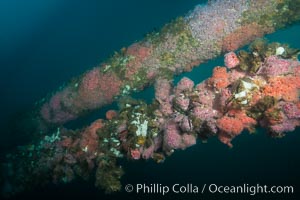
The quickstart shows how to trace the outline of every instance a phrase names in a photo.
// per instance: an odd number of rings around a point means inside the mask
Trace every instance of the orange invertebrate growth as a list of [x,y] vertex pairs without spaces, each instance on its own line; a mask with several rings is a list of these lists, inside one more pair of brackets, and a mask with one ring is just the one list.
[[212,77],[208,80],[209,84],[217,89],[221,89],[227,87],[229,84],[228,75],[227,71],[225,67],[218,67],[220,66],[213,68],[213,73]]
[[278,99],[282,99],[286,101],[291,101],[295,102],[299,100],[299,94],[298,90],[300,89],[300,77],[290,76],[285,76],[283,77],[276,77],[270,78],[269,83],[269,84],[264,87],[263,91],[264,95],[267,95],[272,96]]

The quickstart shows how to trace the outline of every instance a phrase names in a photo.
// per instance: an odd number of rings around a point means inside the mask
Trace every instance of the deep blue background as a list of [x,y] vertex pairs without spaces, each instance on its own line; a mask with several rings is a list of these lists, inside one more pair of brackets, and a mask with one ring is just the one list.
[[[87,1],[79,0],[0,0],[0,64],[1,68],[0,79],[1,94],[0,113],[1,128],[4,129],[8,119],[15,113],[29,108],[36,101],[44,97],[48,93],[55,90],[66,81],[72,77],[77,76],[96,65],[119,49],[143,38],[145,34],[159,28],[177,16],[183,15],[201,1],[197,0],[163,0],[111,0],[107,1],[91,0]],[[4,136],[6,131],[3,131]]]
[[[6,127],[7,121],[14,113],[30,108],[33,103],[57,88],[70,78],[78,75],[96,65],[115,51],[140,39],[148,32],[157,29],[175,17],[184,14],[201,1],[195,0],[113,0],[106,1],[59,0],[0,0],[0,88],[1,94],[0,98],[1,146],[7,146],[9,141],[14,140],[7,133]],[[259,130],[256,135],[243,134],[233,141],[234,149],[229,149],[215,139],[208,140],[208,144],[199,144],[184,151],[178,151],[162,164],[158,165],[150,161],[144,162],[132,162],[124,164],[127,172],[123,179],[123,183],[142,183],[146,180],[150,183],[159,183],[171,185],[175,183],[192,183],[199,186],[204,183],[217,183],[230,185],[246,183],[276,185],[294,185],[299,192],[300,164],[299,154],[300,150],[300,133],[299,129],[281,139],[272,139],[267,137],[264,130]],[[92,197],[96,199],[113,199],[141,197],[124,193],[103,197],[102,191],[95,190],[92,183],[83,183],[79,182],[63,187],[52,187],[37,190],[20,197],[43,198],[47,195],[53,198],[70,196],[74,198]],[[287,42],[300,49],[299,33],[300,25],[295,26],[277,32],[267,37],[273,41]],[[222,57],[204,64],[190,73],[183,74],[198,82],[210,76],[212,68],[217,65],[222,65]],[[154,91],[150,89],[137,96],[151,99]],[[209,197],[179,195],[174,198],[196,197],[201,200]],[[289,195],[278,195],[277,198],[296,197]]]

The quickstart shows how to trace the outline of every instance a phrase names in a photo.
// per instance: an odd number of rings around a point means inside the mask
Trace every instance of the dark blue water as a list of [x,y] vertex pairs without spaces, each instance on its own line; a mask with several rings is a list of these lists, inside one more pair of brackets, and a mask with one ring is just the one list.
[[[28,109],[36,101],[44,97],[48,93],[55,90],[66,81],[97,65],[104,59],[123,47],[143,38],[145,34],[159,28],[177,16],[183,15],[201,1],[197,0],[181,1],[163,0],[141,0],[111,0],[106,2],[97,0],[90,0],[86,2],[79,0],[42,0],[28,0],[24,1],[14,0],[0,0],[0,63],[1,69],[0,78],[1,94],[0,115],[1,127],[5,125],[10,116],[21,110]],[[4,145],[8,144],[1,140]],[[10,139],[5,137],[4,140]]]
[[[1,98],[0,106],[1,136],[1,150],[13,144],[14,138],[7,133],[7,122],[15,113],[29,109],[33,103],[57,88],[70,78],[78,75],[96,65],[115,51],[140,39],[148,32],[159,28],[173,18],[184,14],[200,1],[196,0],[118,0],[102,1],[92,0],[88,1],[70,0],[29,0],[25,1],[15,0],[0,0],[0,63],[1,71],[0,76]],[[267,136],[264,130],[259,130],[257,134],[251,136],[246,132],[233,141],[234,148],[230,149],[214,139],[209,140],[207,144],[199,144],[184,151],[178,151],[162,164],[157,164],[150,161],[124,162],[126,174],[122,180],[123,184],[132,183],[158,183],[170,185],[177,183],[191,183],[198,185],[215,183],[227,185],[237,185],[245,183],[253,184],[282,185],[293,185],[298,193],[300,189],[300,130],[298,129],[282,139],[272,139]],[[55,198],[65,197],[102,199],[139,198],[147,198],[140,195],[131,195],[124,192],[109,196],[105,196],[102,191],[95,190],[92,182],[77,182],[66,186],[52,186],[31,192],[19,197],[42,198],[48,197]],[[296,25],[268,36],[269,40],[289,43],[294,47],[300,48],[300,42],[299,38],[300,26]],[[222,65],[222,58],[217,58],[188,73],[176,78],[175,83],[181,76],[187,76],[198,82],[210,76],[212,68],[217,65]],[[175,199],[193,198],[198,199],[217,198],[217,195],[203,196],[199,195],[183,195],[171,196]],[[151,88],[135,96],[149,100],[154,96]],[[295,195],[279,195],[266,197],[278,199],[294,198]],[[83,125],[104,113],[94,113],[93,117],[80,121]],[[238,199],[238,196],[225,196],[221,199]],[[161,196],[154,195],[150,198],[161,198]],[[243,198],[249,200],[249,195]]]

